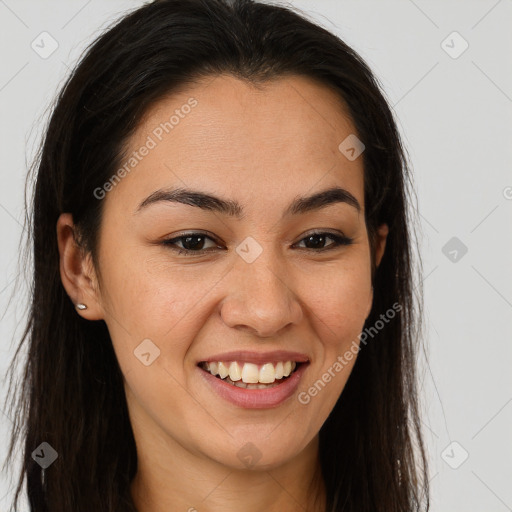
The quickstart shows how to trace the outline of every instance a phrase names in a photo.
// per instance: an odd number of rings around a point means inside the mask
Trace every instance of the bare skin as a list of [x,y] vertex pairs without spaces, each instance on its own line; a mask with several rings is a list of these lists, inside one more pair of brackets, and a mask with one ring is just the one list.
[[[73,303],[87,303],[87,309],[76,312],[89,320],[105,320],[125,381],[127,402],[137,447],[138,471],[130,489],[139,512],[189,511],[244,512],[325,511],[325,490],[318,460],[318,433],[344,388],[354,364],[356,356],[306,405],[295,396],[275,408],[245,409],[221,399],[201,377],[196,363],[214,354],[239,349],[261,352],[280,349],[306,353],[310,361],[297,392],[305,392],[357,341],[372,306],[371,255],[364,214],[363,157],[349,160],[337,149],[341,141],[356,131],[336,93],[302,76],[281,78],[259,89],[227,75],[209,78],[159,102],[147,114],[130,141],[129,153],[143,146],[158,125],[193,97],[198,103],[167,133],[137,166],[106,194],[99,243],[99,273],[88,254],[81,254],[72,236],[73,222],[71,214],[61,214],[57,224],[62,282]],[[241,203],[246,214],[242,219],[184,204],[159,201],[137,211],[139,204],[156,190],[175,187],[191,188]],[[344,201],[301,214],[281,216],[297,196],[307,196],[335,186],[345,189],[359,202],[360,210]],[[203,255],[183,256],[161,242],[198,230],[209,237],[199,247]],[[158,357],[146,367],[133,352],[147,338],[161,351]],[[263,250],[250,264],[234,250],[250,236]],[[261,458],[249,468],[237,454],[250,441],[257,449]],[[384,224],[379,228],[375,257],[378,265],[384,252],[388,227]],[[330,233],[352,238],[352,244],[335,246]],[[312,232],[329,233],[324,237],[307,242]],[[173,247],[191,249],[182,238]]]

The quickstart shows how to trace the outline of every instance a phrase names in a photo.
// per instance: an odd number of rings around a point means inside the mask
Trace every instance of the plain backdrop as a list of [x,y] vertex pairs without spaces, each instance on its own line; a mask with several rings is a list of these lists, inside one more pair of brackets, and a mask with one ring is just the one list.
[[[366,60],[378,77],[393,108],[411,160],[418,199],[420,248],[425,296],[425,347],[419,358],[424,433],[429,454],[433,512],[504,512],[512,509],[512,283],[510,266],[512,261],[512,142],[511,0],[453,1],[400,0],[396,1],[295,0],[290,3],[346,41]],[[117,0],[39,1],[0,0],[0,106],[1,110],[0,221],[1,238],[0,265],[0,371],[3,376],[20,336],[26,314],[27,285],[14,280],[18,271],[19,243],[24,221],[23,201],[25,176],[41,134],[46,109],[83,49],[122,13],[142,5],[140,1]],[[12,496],[13,477],[5,474],[0,479],[0,512],[6,511]],[[4,411],[0,411],[0,455],[4,461],[11,420]],[[49,57],[32,48],[41,38],[58,45]]]

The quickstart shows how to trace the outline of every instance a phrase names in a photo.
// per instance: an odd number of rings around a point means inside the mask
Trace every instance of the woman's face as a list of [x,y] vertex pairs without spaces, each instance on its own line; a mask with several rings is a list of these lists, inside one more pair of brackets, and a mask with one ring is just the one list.
[[[253,464],[270,469],[294,458],[313,440],[341,394],[355,362],[359,336],[372,303],[370,248],[364,214],[363,158],[339,143],[356,132],[336,94],[304,77],[283,77],[258,89],[228,75],[209,78],[163,100],[149,111],[131,139],[122,171],[96,195],[105,203],[99,242],[100,287],[80,292],[79,298],[89,306],[79,314],[89,319],[105,319],[123,375],[134,432],[159,446],[178,445],[189,453],[239,469]],[[274,380],[274,371],[286,370],[286,361],[303,362],[291,376],[269,389],[244,389],[222,381],[199,366],[202,361],[224,362],[228,371],[233,360],[247,380]],[[194,196],[179,202],[170,195],[179,188],[215,196],[218,200]],[[306,198],[335,187],[347,191],[311,201]],[[382,236],[377,254],[380,261],[386,236]],[[349,360],[343,355],[350,350],[355,356]],[[178,249],[189,249],[190,255],[177,253]],[[238,378],[234,364],[230,376]]]

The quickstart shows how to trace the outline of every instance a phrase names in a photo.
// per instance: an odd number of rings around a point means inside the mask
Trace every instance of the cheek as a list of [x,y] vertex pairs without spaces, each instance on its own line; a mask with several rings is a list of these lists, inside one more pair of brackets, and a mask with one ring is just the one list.
[[[172,260],[163,252],[148,256],[147,248],[107,247],[103,253],[103,265],[109,300],[107,306],[107,322],[118,358],[129,369],[134,363],[133,351],[145,339],[151,339],[159,349],[166,364],[178,371],[178,365],[182,365],[190,345],[215,311],[216,306],[233,292],[231,288],[241,282],[230,276],[229,269],[232,263],[226,265],[205,261],[196,264],[189,261]],[[311,330],[311,336],[322,344],[326,362],[352,342],[360,333],[367,315],[371,292],[370,264],[367,246],[361,243],[332,261],[309,261],[297,266],[291,266],[287,270],[288,287],[304,311],[304,324],[295,326],[298,331]],[[228,276],[229,286],[221,282]],[[172,357],[168,358],[170,344]]]
[[109,299],[108,309],[121,322],[121,318],[126,329],[136,337],[152,335],[156,337],[161,337],[171,330],[188,311],[193,311],[194,306],[206,291],[211,275],[203,269],[172,262],[163,254],[147,257],[147,250],[137,248],[133,250],[128,247],[121,247],[116,250],[104,251],[124,256],[115,259],[107,256],[105,265],[107,278],[106,283]]
[[359,338],[371,305],[372,296],[369,260],[362,259],[354,259],[353,264],[341,265],[331,272],[319,272],[308,296],[308,302],[312,308],[311,314],[312,326],[319,344],[316,351],[317,365],[302,389],[302,395],[299,395],[299,402],[303,404],[312,404],[310,410],[315,412],[314,417],[325,418],[333,408],[344,388],[358,356],[360,342]]
[[325,334],[318,337],[326,342],[341,346],[347,341],[347,337],[357,337],[363,326],[371,305],[372,295],[369,259],[363,257],[359,259],[355,258],[351,261],[343,262],[332,268],[323,268],[313,276],[307,277],[308,285],[307,303],[312,308],[313,318],[318,320],[318,329]]
[[[199,331],[214,307],[212,301],[221,299],[219,293],[229,297],[230,290],[223,287],[222,281],[227,275],[230,284],[236,285],[229,276],[229,266],[205,262],[200,264],[173,262],[161,255],[149,258],[140,251],[134,251],[129,257],[124,258],[122,262],[112,260],[110,265],[106,265],[107,287],[110,299],[108,309],[114,318],[113,327],[120,329],[123,336],[129,333],[133,344],[147,338],[158,340],[173,340],[174,354],[186,349],[195,332]],[[337,261],[325,262],[310,262],[289,271],[288,275],[290,292],[302,303],[304,315],[317,324],[315,328],[317,338],[327,343],[337,345],[351,335],[357,335],[364,324],[371,298],[370,264],[364,248],[356,251]],[[296,326],[299,330],[305,326]]]

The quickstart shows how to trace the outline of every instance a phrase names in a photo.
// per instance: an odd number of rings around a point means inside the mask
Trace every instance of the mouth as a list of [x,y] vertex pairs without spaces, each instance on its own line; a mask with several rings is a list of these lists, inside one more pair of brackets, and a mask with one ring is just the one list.
[[209,361],[203,361],[198,363],[198,367],[210,374],[219,380],[236,387],[246,389],[269,389],[279,386],[292,376],[301,366],[309,364],[307,362],[291,361],[281,361],[259,365],[252,363],[247,363],[236,361],[217,362]]
[[281,361],[259,364],[236,361],[202,361],[197,364],[197,369],[208,392],[237,407],[248,409],[271,409],[287,403],[291,406],[290,398],[296,393],[303,376],[310,363],[308,359],[307,361]]

